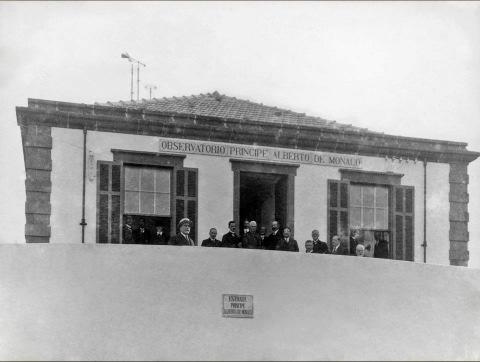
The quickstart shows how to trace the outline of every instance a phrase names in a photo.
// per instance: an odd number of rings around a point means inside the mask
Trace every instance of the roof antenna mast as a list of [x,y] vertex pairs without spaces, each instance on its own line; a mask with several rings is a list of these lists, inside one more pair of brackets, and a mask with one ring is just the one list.
[[152,90],[156,90],[158,86],[150,84],[146,84],[144,88],[149,90],[149,98],[151,101],[152,97]]
[[139,75],[140,73],[139,68],[140,70],[140,65],[144,67],[147,65],[138,60],[132,57],[126,52],[125,52],[121,54],[121,58],[126,58],[131,63],[131,84],[130,91],[131,101],[133,101],[133,63],[137,62],[137,103],[139,100],[139,86],[140,80]]

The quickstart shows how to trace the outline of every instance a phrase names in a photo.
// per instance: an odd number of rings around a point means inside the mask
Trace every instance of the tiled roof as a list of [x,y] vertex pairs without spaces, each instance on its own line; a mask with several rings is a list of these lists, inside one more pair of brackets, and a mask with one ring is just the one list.
[[101,103],[106,106],[123,107],[153,111],[182,114],[208,116],[233,119],[296,125],[310,126],[333,129],[362,132],[369,132],[367,129],[355,127],[351,125],[343,124],[317,117],[308,116],[303,113],[299,113],[275,107],[267,106],[262,104],[223,95],[216,92],[190,96],[163,98],[159,99],[155,98],[148,100],[143,99],[141,102],[129,101],[124,101]]

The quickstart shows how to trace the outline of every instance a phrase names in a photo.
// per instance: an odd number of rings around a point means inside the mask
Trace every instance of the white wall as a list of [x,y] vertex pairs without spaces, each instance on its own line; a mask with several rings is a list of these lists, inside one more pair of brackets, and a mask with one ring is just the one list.
[[[450,247],[449,234],[450,225],[449,220],[449,212],[450,208],[449,197],[449,176],[450,168],[448,164],[432,163],[427,163],[427,259],[427,263],[438,264],[449,264],[449,251]],[[419,229],[418,232],[423,234],[423,229]],[[423,249],[422,252],[422,260],[423,262]],[[418,242],[422,239],[417,238]],[[423,201],[423,193],[421,197]]]
[[[52,156],[52,215],[51,224],[52,230],[51,243],[62,242],[80,243],[81,229],[79,225],[81,217],[83,131],[59,128],[52,128],[53,143]],[[184,162],[185,166],[198,168],[199,176],[199,194],[198,237],[199,241],[207,237],[209,228],[215,226],[220,236],[227,231],[227,222],[233,218],[233,172],[228,158],[188,154]],[[311,237],[311,231],[316,228],[320,231],[320,237],[327,241],[327,179],[340,179],[340,174],[337,167],[320,167],[312,165],[300,164],[295,179],[295,237],[299,244],[300,249],[304,251],[304,242]],[[429,163],[427,171],[427,243],[427,262],[448,265],[449,235],[448,164]],[[393,161],[378,157],[363,157],[362,170],[369,171],[385,172],[389,171],[404,174],[401,184],[415,186],[415,261],[423,262],[423,172],[423,162]],[[96,160],[112,161],[111,148],[152,152],[158,152],[158,137],[89,131],[87,139],[87,149],[95,155],[94,170],[89,170],[88,174],[96,175]],[[96,178],[87,181],[86,190],[86,243],[95,243],[96,223]]]
[[337,167],[319,167],[312,165],[301,165],[297,170],[297,175],[295,178],[295,208],[294,212],[295,222],[295,238],[299,245],[300,250],[305,251],[304,241],[311,239],[311,231],[315,229],[319,230],[321,240],[327,241],[327,181],[329,179],[340,179],[340,175]]
[[[51,230],[50,243],[81,243],[81,228],[80,224],[82,216],[82,191],[83,169],[83,131],[58,128],[52,128],[52,165],[51,180],[52,184],[51,203],[51,216],[50,220]],[[86,230],[87,240],[90,241],[90,234],[95,235],[95,217],[91,215],[92,208],[94,216],[96,211],[96,193],[94,198],[91,198],[92,188],[92,184],[87,184],[88,189],[86,206],[87,210],[86,217],[88,223]]]
[[[480,360],[480,355],[480,270],[365,258],[255,250],[129,245],[0,245],[0,360]],[[254,319],[222,318],[221,299],[224,293],[251,294],[254,302]]]
[[231,170],[231,164],[228,158],[204,156],[202,155],[187,155],[183,166],[198,168],[198,189],[199,193],[198,198],[198,246],[201,240],[208,238],[210,227],[216,227],[218,232],[217,238],[221,240],[222,235],[228,231],[228,222],[233,219],[233,173]]

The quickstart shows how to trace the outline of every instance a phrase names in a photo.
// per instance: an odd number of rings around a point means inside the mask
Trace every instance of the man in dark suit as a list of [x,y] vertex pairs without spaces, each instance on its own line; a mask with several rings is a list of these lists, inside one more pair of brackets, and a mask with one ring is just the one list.
[[337,255],[350,255],[348,249],[348,247],[346,241],[341,240],[339,236],[335,234],[332,238],[332,254]]
[[259,236],[260,234],[261,242],[261,243],[264,248],[265,243],[266,233],[266,228],[262,226],[260,229]]
[[274,220],[273,222],[272,220],[272,233],[266,237],[264,244],[264,248],[268,250],[276,250],[276,248],[279,242],[282,238],[282,234],[279,228],[279,224],[278,221]]
[[384,238],[381,232],[374,232],[375,243],[374,254],[374,258],[384,258],[389,259],[388,243]]
[[132,244],[134,243],[133,232],[133,228],[132,224],[133,222],[132,217],[128,215],[127,217],[126,215],[126,221],[122,229],[123,233],[123,243],[126,244]]
[[165,235],[164,233],[163,226],[158,225],[157,227],[156,225],[156,231],[154,236],[152,240],[152,244],[157,245],[165,245],[167,244],[167,240]]
[[236,227],[235,221],[229,221],[228,226],[229,230],[230,231],[225,234],[224,234],[222,238],[221,247],[234,248],[242,247],[241,246],[241,240],[239,236],[235,233]]
[[249,226],[250,224],[249,220],[245,219],[244,221],[243,228],[241,231],[240,237],[241,235],[242,239],[250,230],[250,226]]
[[262,249],[262,242],[260,236],[256,231],[257,227],[257,225],[255,221],[251,221],[249,224],[249,232],[246,233],[243,237],[242,242],[243,248],[256,249]]
[[276,250],[286,251],[299,252],[297,241],[291,238],[291,231],[289,227],[285,227],[283,231],[283,237],[278,244]]
[[217,229],[215,228],[211,228],[209,232],[209,238],[204,240],[203,239],[201,246],[204,247],[220,247],[221,245],[221,241],[217,239],[216,240],[217,233]]
[[355,229],[351,231],[350,242],[350,255],[356,255],[356,247],[360,242],[360,231],[357,229]]
[[311,234],[312,235],[313,249],[313,253],[329,254],[329,249],[327,243],[320,240],[319,237],[319,231],[317,230],[313,230]]
[[145,221],[144,217],[139,219],[139,224],[138,228],[133,230],[133,239],[135,244],[150,244],[151,240],[151,235],[150,230],[147,229],[145,225]]
[[182,218],[178,224],[179,232],[177,235],[171,237],[168,243],[168,245],[188,246],[192,246],[196,245],[196,244],[193,239],[191,239],[189,235],[192,222],[187,218]]

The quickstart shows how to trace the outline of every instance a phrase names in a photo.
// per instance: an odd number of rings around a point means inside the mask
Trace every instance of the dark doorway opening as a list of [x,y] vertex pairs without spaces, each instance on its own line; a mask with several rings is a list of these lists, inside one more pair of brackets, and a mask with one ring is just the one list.
[[257,231],[263,226],[270,231],[271,221],[278,220],[281,225],[286,225],[287,217],[287,188],[288,176],[283,174],[262,173],[252,172],[240,172],[240,226],[245,219],[257,221]]

